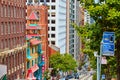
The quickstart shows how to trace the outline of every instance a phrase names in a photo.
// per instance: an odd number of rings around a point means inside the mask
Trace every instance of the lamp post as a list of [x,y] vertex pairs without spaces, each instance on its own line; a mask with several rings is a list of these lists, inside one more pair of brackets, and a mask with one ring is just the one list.
[[98,52],[96,50],[94,53],[95,58],[96,56],[97,58],[97,80],[100,80],[100,76],[101,68],[101,55],[98,55]]

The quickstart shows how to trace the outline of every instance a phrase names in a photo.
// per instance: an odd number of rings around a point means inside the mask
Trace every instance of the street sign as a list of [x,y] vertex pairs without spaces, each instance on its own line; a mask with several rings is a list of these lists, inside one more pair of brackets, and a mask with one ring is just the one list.
[[107,44],[103,43],[102,46],[102,55],[110,56],[114,56],[114,51],[115,47],[114,44],[110,43],[112,44],[109,44],[105,43]]
[[114,32],[103,32],[103,40],[102,38],[103,42],[104,43],[114,43],[115,37],[115,36]]
[[102,48],[102,55],[109,56],[114,56],[114,52],[115,46],[114,44],[115,40],[115,36],[114,32],[105,32],[103,33],[102,46],[101,44]]
[[101,60],[101,64],[107,64],[107,60],[106,57],[102,57]]

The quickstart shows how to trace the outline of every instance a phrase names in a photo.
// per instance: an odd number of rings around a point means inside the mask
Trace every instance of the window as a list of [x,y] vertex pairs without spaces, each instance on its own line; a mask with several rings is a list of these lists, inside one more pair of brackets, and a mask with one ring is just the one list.
[[4,29],[4,25],[5,24],[1,23],[1,35],[3,35]]
[[29,0],[28,3],[32,3],[32,0]]
[[55,41],[51,41],[51,44],[55,45]]
[[11,7],[11,17],[13,17],[14,13],[13,7]]
[[5,6],[3,4],[3,17],[5,17]]
[[8,43],[6,38],[5,40],[5,44],[6,42],[5,48],[9,47],[8,46]]
[[39,0],[42,2],[44,2],[44,0]]
[[32,53],[34,53],[34,48],[32,48]]
[[50,20],[48,20],[48,23],[50,23]]
[[46,0],[46,2],[51,2],[48,0]]
[[50,37],[48,33],[48,39]]
[[55,17],[55,12],[51,13],[51,16],[54,17]]
[[1,17],[3,17],[3,5],[1,5],[1,12],[0,10],[1,14]]
[[[13,12],[14,10],[14,16],[15,18],[17,14],[16,13],[16,9],[17,8],[13,7],[14,8]],[[9,7],[10,9],[10,6]],[[9,9],[8,8],[8,10],[9,10]]]
[[51,6],[51,9],[55,10],[55,6]]
[[8,41],[8,47],[9,49],[11,44],[10,43],[10,38]]
[[31,68],[30,67],[30,62],[28,60],[27,65],[27,69]]
[[5,48],[6,44],[5,40],[3,40],[3,50]]
[[39,11],[36,12],[38,19],[40,16],[39,15]]
[[50,16],[49,12],[48,14],[48,18]]
[[6,34],[6,27],[7,29],[6,23],[4,23],[4,34]]
[[52,0],[52,2],[55,2],[55,0]]
[[38,46],[35,46],[35,51],[37,54],[38,48]]
[[34,60],[32,60],[32,67],[34,64]]
[[33,32],[33,34],[37,34],[37,30],[32,30]]
[[48,27],[48,32],[50,29],[50,27]]
[[51,37],[54,38],[55,38],[55,34],[51,34]]
[[55,31],[55,27],[51,27],[51,30],[54,31]]
[[37,64],[37,59],[35,59],[35,64]]
[[51,23],[55,23],[55,20],[52,20]]
[[5,17],[7,17],[7,8],[6,10],[7,6],[5,6],[4,9],[5,13],[4,11]]
[[34,0],[35,3],[38,3],[40,1],[38,0]]

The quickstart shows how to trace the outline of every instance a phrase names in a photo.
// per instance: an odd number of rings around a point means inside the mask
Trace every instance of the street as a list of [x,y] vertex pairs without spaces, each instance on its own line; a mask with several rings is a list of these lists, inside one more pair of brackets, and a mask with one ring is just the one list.
[[[93,75],[91,75],[91,71],[87,71],[89,72],[84,72],[86,73],[82,72],[79,76],[79,79],[75,79],[73,78],[68,80],[92,80]],[[65,78],[61,78],[63,79],[59,79],[61,80],[65,80]]]

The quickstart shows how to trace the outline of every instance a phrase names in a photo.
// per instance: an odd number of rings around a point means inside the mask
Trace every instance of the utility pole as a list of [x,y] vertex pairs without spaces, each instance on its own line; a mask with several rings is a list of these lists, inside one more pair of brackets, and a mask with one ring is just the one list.
[[97,80],[100,80],[100,70],[101,72],[100,67],[101,67],[100,64],[100,60],[101,56],[97,54],[99,53],[96,51],[94,53],[95,58],[96,56],[97,58]]
[[102,44],[101,42],[100,49],[100,54],[99,56],[97,51],[94,52],[94,56],[97,57],[97,80],[100,80],[101,72],[101,57],[102,53],[101,55],[102,49]]

